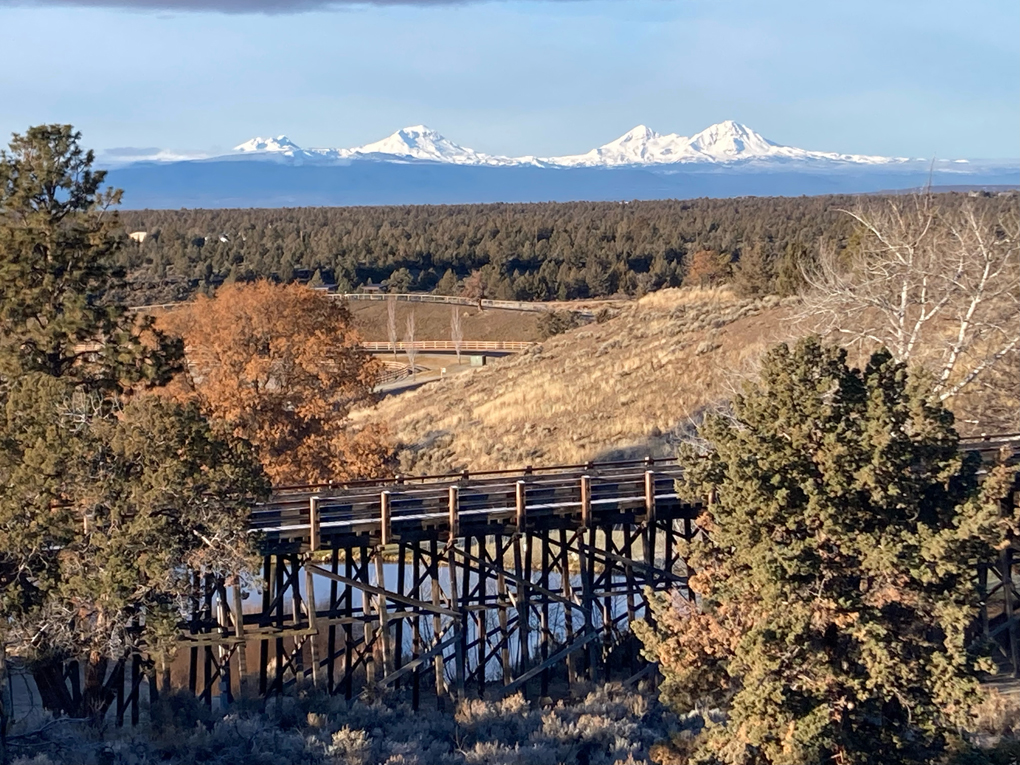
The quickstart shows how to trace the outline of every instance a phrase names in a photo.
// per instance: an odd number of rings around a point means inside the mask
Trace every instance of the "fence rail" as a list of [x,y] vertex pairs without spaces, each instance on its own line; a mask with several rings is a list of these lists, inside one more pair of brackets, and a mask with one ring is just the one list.
[[459,344],[459,351],[467,353],[482,351],[523,351],[538,344],[534,342],[524,341],[463,341],[458,344],[452,341],[421,340],[412,342],[398,341],[394,343],[386,341],[363,341],[360,346],[365,350],[373,352],[400,352],[412,347],[417,350],[424,351],[456,352]]
[[[465,306],[478,306],[493,309],[529,312],[547,312],[561,310],[572,310],[589,316],[594,314],[590,307],[584,307],[565,301],[514,301],[483,299],[479,300],[461,296],[452,296],[427,293],[336,293],[331,296],[337,299],[364,301],[380,301],[395,300],[401,302],[424,303],[434,303]],[[626,303],[627,299],[612,300],[612,299],[596,301],[600,304],[610,305]]]

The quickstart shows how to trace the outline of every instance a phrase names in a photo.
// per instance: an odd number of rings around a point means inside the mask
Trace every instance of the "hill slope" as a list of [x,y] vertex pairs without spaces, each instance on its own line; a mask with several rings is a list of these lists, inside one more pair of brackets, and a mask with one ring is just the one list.
[[377,408],[356,414],[357,418],[385,422],[400,445],[400,469],[404,472],[429,473],[460,469],[492,469],[534,464],[570,463],[672,453],[679,434],[689,428],[691,419],[728,395],[739,372],[750,369],[763,348],[781,338],[786,309],[779,299],[739,300],[729,291],[670,290],[656,292],[623,309],[615,318],[554,337],[529,352],[380,402]]

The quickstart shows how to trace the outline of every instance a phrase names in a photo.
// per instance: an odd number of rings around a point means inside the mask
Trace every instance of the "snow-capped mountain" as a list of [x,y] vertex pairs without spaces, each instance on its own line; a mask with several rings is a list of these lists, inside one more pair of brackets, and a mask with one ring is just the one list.
[[110,170],[109,181],[126,189],[125,203],[133,207],[268,207],[312,205],[441,204],[643,199],[857,193],[936,186],[963,188],[1014,188],[1020,186],[1020,163],[1016,160],[941,160],[935,161],[865,156],[813,151],[781,145],[736,122],[725,121],[689,137],[658,133],[643,124],[610,142],[584,153],[553,157],[508,157],[482,153],[455,143],[423,125],[408,126],[379,141],[351,148],[303,148],[284,135],[247,140],[228,154],[195,156],[152,149],[110,149],[104,163]]
[[235,147],[233,151],[242,153],[259,152],[278,152],[290,154],[303,151],[300,147],[292,141],[285,135],[280,135],[274,138],[269,138],[255,137]]
[[348,149],[303,149],[284,135],[273,138],[254,138],[235,147],[235,154],[278,159],[286,157],[299,162],[345,162],[354,159],[373,159],[381,161],[423,161],[462,165],[574,167],[610,167],[699,163],[785,163],[870,165],[908,162],[906,159],[812,151],[781,145],[766,138],[745,125],[729,120],[711,126],[689,138],[678,134],[660,134],[644,125],[639,125],[615,140],[582,154],[543,158],[488,155],[457,144],[424,125],[406,127],[379,141]]
[[731,121],[725,121],[709,127],[690,138],[676,134],[660,134],[641,124],[617,139],[585,154],[545,159],[550,164],[578,167],[678,164],[683,163],[706,163],[815,161],[857,164],[883,164],[905,161],[901,159],[810,151],[781,145],[770,140],[744,125]]
[[515,160],[504,157],[491,156],[459,145],[424,125],[417,125],[404,128],[381,140],[348,150],[350,155],[373,156],[382,159],[394,158],[412,160],[421,160],[466,165],[499,165],[514,164]]

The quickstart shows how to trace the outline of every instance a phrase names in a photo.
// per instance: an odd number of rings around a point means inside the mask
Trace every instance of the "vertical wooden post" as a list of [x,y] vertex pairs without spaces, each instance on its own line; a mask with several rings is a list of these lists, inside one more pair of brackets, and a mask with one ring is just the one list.
[[1014,611],[1014,589],[1012,576],[1013,560],[1013,554],[1011,548],[1005,548],[1000,555],[1000,573],[1001,589],[1003,593],[1009,656],[1013,678],[1020,677],[1020,643]]
[[527,520],[526,515],[526,483],[522,479],[516,482],[515,492],[516,504],[516,525],[518,534],[525,533]]
[[238,668],[238,685],[239,693],[242,698],[246,697],[248,666],[247,668],[246,642],[244,630],[243,605],[241,594],[241,585],[239,579],[236,579],[231,588],[234,635],[237,642]]
[[[286,556],[278,554],[275,558],[275,593],[277,597],[276,610],[276,629],[278,634],[285,628],[284,599]],[[284,682],[284,659],[285,655],[284,638],[278,636],[275,640],[275,674],[272,692],[278,695],[282,695]]]
[[[399,670],[403,663],[404,622],[408,608],[402,604],[396,604],[395,609],[399,611],[399,615],[394,624],[393,659],[393,670]],[[407,546],[403,541],[398,543],[397,560],[397,574],[396,591],[399,596],[405,595],[406,561]]]
[[[507,609],[509,600],[505,576],[499,572],[496,577],[497,587],[498,614],[500,630],[500,660],[503,684],[508,685],[511,681],[512,670],[510,660],[508,621]],[[496,562],[501,572],[505,565],[506,548],[503,543],[503,534],[497,531],[494,538]]]
[[449,511],[449,517],[448,521],[449,529],[449,541],[452,545],[454,541],[459,535],[459,487],[455,485],[449,487],[448,505]]
[[[262,604],[260,617],[264,625],[270,618],[269,609],[271,602],[274,579],[272,567],[273,559],[271,555],[264,556],[263,573]],[[259,643],[259,678],[258,693],[263,699],[268,695],[269,689],[268,675],[269,657],[269,639],[266,635]]]
[[225,588],[220,588],[220,595],[217,599],[216,608],[216,619],[219,630],[220,638],[217,648],[217,657],[219,668],[219,703],[220,709],[225,711],[232,700],[230,670],[229,659],[230,655],[226,640],[228,635],[227,610],[225,599],[226,593]]
[[383,491],[380,496],[380,545],[384,547],[390,543],[391,533],[391,493],[388,491]]
[[[593,595],[595,559],[594,560],[595,531],[593,524],[591,500],[591,476],[583,475],[580,480],[581,516],[581,526],[578,532],[579,564],[580,567],[584,621],[583,630],[587,639],[594,631],[593,613],[596,603]],[[593,659],[593,642],[589,639],[583,650],[583,661],[588,681],[594,681],[596,677],[596,670]]]
[[[434,606],[441,606],[441,584],[439,574],[439,561],[438,538],[433,534],[430,539],[430,560],[429,567],[431,574],[431,599]],[[444,657],[442,652],[438,652],[434,658],[435,688],[440,709],[446,692]],[[438,643],[442,634],[442,627],[441,616],[437,613],[433,613],[433,634]],[[455,574],[451,567],[449,574],[451,585],[451,609],[456,610],[455,581]],[[453,626],[455,633],[460,627],[456,622]]]
[[[549,612],[549,597],[543,596],[541,600],[540,619],[540,654],[542,663],[546,665],[541,674],[541,695],[544,699],[549,696],[551,674],[548,663],[551,636]],[[539,576],[540,585],[544,590],[549,591],[550,554],[549,545],[549,529],[543,529],[539,538],[541,546],[540,559],[541,570]]]
[[[309,567],[305,565],[305,602],[308,619],[308,623],[312,670],[312,681],[315,688],[320,687],[320,640],[317,622],[317,609],[314,588],[314,577]],[[312,496],[309,501],[309,523],[310,527],[309,542],[309,563],[312,555],[318,551],[320,544],[320,527],[319,496]]]
[[[567,539],[567,529],[562,527],[559,531],[559,565],[561,577],[561,587],[563,596],[568,602],[573,602],[573,591],[571,577],[569,554]],[[565,641],[568,645],[574,641],[574,609],[565,604],[563,608],[564,613]],[[568,688],[574,685],[577,679],[576,666],[577,656],[572,652],[567,658],[567,678]]]
[[142,674],[141,670],[142,660],[141,655],[136,652],[132,654],[131,681],[131,704],[130,709],[132,726],[138,726],[140,719],[140,699],[142,679]]
[[[608,683],[611,677],[612,665],[609,661],[608,646],[608,640],[615,627],[615,615],[613,611],[613,599],[612,595],[614,571],[617,567],[614,560],[607,556],[604,561],[601,576],[602,587],[604,592],[602,605],[603,617],[603,632],[602,651],[605,679]],[[613,527],[606,524],[603,528],[603,544],[602,549],[611,554],[620,555],[622,551],[617,549],[613,535]]]
[[[649,469],[644,475],[645,511],[645,522],[643,543],[645,563],[650,567],[654,565],[656,540],[656,528],[657,524],[655,490],[655,473]],[[654,580],[645,583],[654,586]]]
[[487,573],[488,565],[486,561],[488,557],[487,544],[487,537],[480,534],[477,538],[478,545],[477,588],[477,603],[480,607],[477,611],[477,629],[478,633],[477,656],[478,692],[480,698],[484,698],[485,684],[488,653],[488,630]]
[[[694,538],[696,534],[696,527],[691,518],[684,518],[684,536],[685,542],[689,544]],[[684,560],[685,575],[687,578],[687,597],[692,600],[695,598],[694,591],[690,588],[690,579],[694,573],[694,569],[689,565],[689,557]]]
[[990,640],[989,632],[990,628],[988,613],[987,595],[988,589],[988,565],[985,563],[978,563],[977,576],[978,583],[979,607],[979,620],[982,630],[982,634],[986,640]]
[[[456,651],[456,673],[458,693],[462,699],[466,693],[465,688],[468,677],[467,666],[468,636],[469,626],[470,580],[471,564],[466,558],[462,565],[462,581],[459,593],[458,605],[454,606],[454,610],[459,610],[461,614],[459,618],[460,628]],[[471,537],[465,535],[463,542],[464,548],[469,556],[471,552]],[[451,587],[456,585],[451,564]],[[450,548],[450,561],[452,565],[453,559],[453,548]],[[451,588],[451,594],[455,591]]]
[[[627,613],[627,622],[630,626],[636,621],[635,596],[638,590],[635,578],[634,567],[628,563],[625,568]],[[630,526],[623,526],[622,533],[624,538],[623,553],[628,562],[634,559],[633,543],[638,534],[637,530]],[[629,670],[632,676],[635,672],[635,661],[637,657],[631,647],[624,644],[627,649],[627,658]]]
[[[388,620],[388,609],[385,595],[379,593],[377,597],[378,607],[378,632],[380,644],[382,676],[384,677],[390,673],[392,664],[391,662],[392,654]],[[375,553],[376,586],[385,590],[384,565],[381,547]]]
[[581,528],[586,529],[591,528],[591,477],[588,475],[583,475],[580,480],[581,512]]
[[[327,630],[326,660],[327,675],[326,682],[326,689],[329,694],[335,693],[336,685],[335,669],[337,626],[331,622]],[[334,578],[330,583],[328,616],[332,621],[337,615],[337,603],[338,583]],[[332,574],[339,574],[339,548],[333,543],[330,558],[330,566]]]
[[[289,587],[291,591],[292,604],[292,625],[297,629],[302,623],[302,611],[307,611],[306,601],[301,591],[301,555],[296,553],[290,556],[290,566]],[[300,637],[296,636],[292,638],[291,661],[291,668],[298,686],[302,683],[304,678],[304,646],[307,636]],[[284,689],[281,683],[281,694]]]
[[309,499],[309,526],[310,530],[309,537],[309,548],[311,552],[317,551],[320,546],[320,512],[319,508],[320,500],[319,496],[314,496]]
[[[518,580],[517,589],[517,612],[518,616],[517,627],[519,642],[520,658],[518,670],[523,674],[530,668],[530,615],[529,590],[528,583],[531,575],[530,558],[531,552],[526,535],[518,532],[513,539],[515,574]],[[527,698],[527,686],[523,685],[521,689],[523,695]]]
[[[354,587],[348,582],[344,590],[343,599],[344,603],[343,614],[345,618],[343,628],[344,650],[344,673],[343,682],[345,699],[350,700],[353,696],[354,651],[355,647],[353,618],[354,610]],[[344,550],[344,567],[345,577],[349,580],[353,578],[354,570],[354,548],[352,544],[348,543]]]
[[320,639],[318,625],[318,617],[314,587],[315,581],[311,571],[306,565],[305,570],[305,604],[308,620],[309,638],[311,658],[312,683],[315,688],[320,688]]
[[[421,541],[415,541],[412,553],[412,575],[413,585],[411,595],[415,600],[421,600],[421,583],[423,579],[421,572]],[[420,630],[421,612],[416,607],[413,612],[412,623],[412,641],[411,654],[412,660],[416,660],[422,652],[422,647]],[[418,711],[420,704],[420,690],[421,668],[420,666],[413,671],[412,682],[412,711]]]
[[[375,653],[377,649],[376,640],[375,621],[372,617],[372,597],[367,590],[361,588],[361,598],[363,621],[363,654],[366,670],[366,680],[369,685],[374,685],[376,681],[376,668]],[[365,584],[371,584],[371,578],[370,567],[372,562],[370,558],[369,549],[366,545],[360,545],[359,573],[361,581]]]
[[[190,632],[195,635],[198,631],[199,617],[199,601],[200,595],[199,574],[195,571],[192,576],[191,586],[192,592],[192,621],[190,627]],[[189,688],[192,694],[197,694],[197,678],[199,654],[199,649],[195,646],[190,647],[189,668]]]

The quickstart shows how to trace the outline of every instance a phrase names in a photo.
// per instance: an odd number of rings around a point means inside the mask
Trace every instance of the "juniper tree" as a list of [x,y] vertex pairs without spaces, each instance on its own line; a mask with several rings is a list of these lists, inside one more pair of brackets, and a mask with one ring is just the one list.
[[[249,502],[266,490],[262,470],[245,442],[220,432],[197,410],[143,393],[144,388],[166,382],[178,367],[183,345],[107,299],[119,277],[112,258],[124,242],[111,209],[121,192],[101,189],[105,174],[91,169],[93,156],[79,147],[80,135],[67,125],[34,126],[12,140],[9,152],[0,152],[0,666],[8,648],[29,660],[48,708],[78,714],[100,714],[109,700],[103,692],[107,660],[143,640],[150,651],[168,650],[176,631],[183,572],[191,565],[213,570],[213,561],[237,561],[248,555],[249,541],[243,530]],[[85,695],[79,704],[66,697],[60,668],[67,658],[87,658]]]
[[709,500],[698,524],[707,533],[689,550],[695,600],[655,601],[655,626],[638,626],[648,658],[658,661],[665,678],[661,694],[678,708],[706,705],[726,711],[726,723],[710,728],[700,743],[696,762],[786,765],[932,762],[966,719],[976,688],[976,663],[964,632],[975,616],[974,567],[1006,534],[998,502],[1015,478],[1006,468],[996,468],[979,489],[974,456],[960,453],[952,418],[923,377],[913,375],[885,351],[874,354],[863,370],[847,366],[845,352],[809,338],[792,349],[782,344],[764,356],[760,378],[733,401],[732,417],[709,417],[699,431],[711,448],[706,455],[687,447],[680,455],[685,474],[677,489],[688,500]]
[[[102,715],[111,700],[105,689],[108,662],[142,645],[152,657],[172,655],[180,621],[191,588],[190,571],[224,575],[251,569],[246,519],[251,502],[265,493],[266,484],[251,446],[218,429],[194,406],[182,406],[161,396],[147,395],[125,399],[86,390],[66,378],[34,373],[17,378],[7,389],[0,415],[0,608],[4,621],[0,638],[29,661],[47,708],[76,715]],[[62,663],[69,658],[85,660],[84,697],[73,700],[64,689]]]

